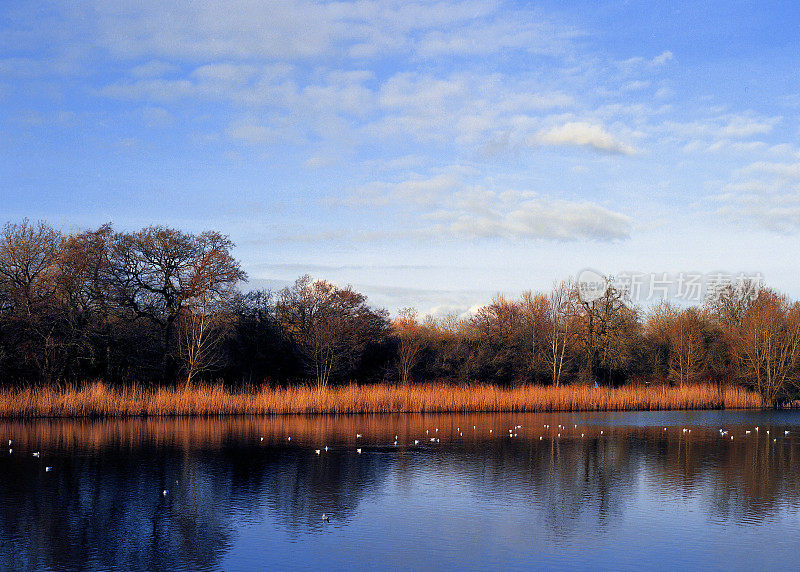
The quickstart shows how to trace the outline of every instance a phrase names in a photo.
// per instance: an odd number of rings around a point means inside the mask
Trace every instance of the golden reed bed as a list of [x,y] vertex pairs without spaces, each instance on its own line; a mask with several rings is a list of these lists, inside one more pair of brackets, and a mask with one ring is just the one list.
[[401,387],[383,384],[324,388],[301,386],[284,389],[269,388],[253,391],[231,392],[218,385],[195,385],[172,388],[149,389],[138,387],[112,388],[99,382],[65,389],[37,388],[0,390],[0,417],[30,418],[35,417],[91,417],[225,415],[258,414],[306,414],[481,412],[525,412],[759,408],[762,403],[758,394],[736,387],[719,388],[713,385],[695,385],[678,388],[664,386],[609,388],[596,389],[585,386],[527,386],[507,389],[489,385],[464,385],[430,384]]

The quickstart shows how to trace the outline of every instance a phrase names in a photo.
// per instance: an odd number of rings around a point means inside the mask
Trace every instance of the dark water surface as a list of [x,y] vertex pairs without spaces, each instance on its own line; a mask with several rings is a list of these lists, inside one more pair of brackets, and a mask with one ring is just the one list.
[[[426,415],[392,415],[153,420],[0,422],[0,570],[116,569],[257,570],[281,568],[352,569],[674,569],[764,570],[800,568],[800,412],[714,412]],[[12,454],[4,446],[13,438]]]

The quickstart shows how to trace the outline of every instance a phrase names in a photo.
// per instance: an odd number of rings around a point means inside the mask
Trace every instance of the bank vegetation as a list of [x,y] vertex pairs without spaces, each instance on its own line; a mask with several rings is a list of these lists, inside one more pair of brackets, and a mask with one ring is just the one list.
[[515,300],[498,295],[490,303],[469,315],[423,316],[410,307],[391,316],[353,288],[305,276],[280,291],[250,290],[229,238],[215,231],[194,234],[156,225],[136,231],[119,231],[110,226],[68,234],[28,220],[4,225],[0,241],[0,415],[185,414],[312,412],[627,409],[788,406],[800,397],[800,305],[779,292],[745,283],[722,284],[702,305],[680,306],[665,302],[646,309],[633,304],[627,292],[610,284],[599,297],[586,302],[570,280],[554,284],[550,292],[527,292]]

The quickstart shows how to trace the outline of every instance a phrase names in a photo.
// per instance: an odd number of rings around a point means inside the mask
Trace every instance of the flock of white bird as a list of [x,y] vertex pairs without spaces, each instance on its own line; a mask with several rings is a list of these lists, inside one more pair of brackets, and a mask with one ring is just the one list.
[[[524,427],[521,425],[517,425],[508,429],[508,438],[514,438],[518,437],[518,430]],[[562,431],[567,431],[567,425],[557,424],[558,431],[556,437],[562,437]],[[321,449],[315,449],[315,454],[319,455],[330,450],[330,447],[326,446]],[[729,435],[729,430],[718,429],[720,436],[725,437]],[[431,437],[427,440],[432,443],[440,443],[442,439],[435,437]],[[691,434],[693,429],[687,428],[681,428],[682,434]],[[455,430],[459,437],[463,437],[463,430],[459,427]],[[393,444],[398,447],[399,441],[399,436],[395,434]],[[413,445],[417,446],[421,443],[420,439],[413,439]],[[744,430],[744,436],[750,435],[753,430]],[[547,423],[542,426],[545,430],[553,427]],[[359,440],[363,437],[362,433],[358,433],[354,436]],[[362,448],[355,448],[358,454],[362,454]],[[783,435],[790,435],[790,430],[785,430]],[[580,437],[585,438],[587,433],[581,432]],[[759,431],[759,427],[757,426],[753,428],[757,434]],[[439,433],[439,428],[434,428],[434,433]],[[600,430],[598,434],[605,435],[604,430]],[[426,435],[430,435],[430,429],[426,429]],[[291,442],[292,437],[287,437],[287,441]],[[489,434],[493,434],[493,429],[489,429]],[[573,427],[573,429],[578,429],[577,423]],[[667,431],[668,427],[663,427],[663,431]],[[544,436],[539,436],[539,440],[543,440]],[[264,437],[260,437],[260,441],[264,442]],[[769,435],[770,431],[766,429],[766,434]],[[38,457],[38,452],[33,455]],[[476,426],[473,426],[473,430],[476,430]],[[774,437],[773,442],[778,441]],[[731,435],[730,439],[735,439]]]
[[[516,438],[518,435],[518,430],[523,429],[523,425],[516,425],[508,430],[508,438]],[[729,434],[729,430],[719,429],[719,435],[724,438],[730,436],[730,440],[734,440],[734,436]],[[567,426],[558,424],[557,438],[563,436],[561,432],[567,430]],[[322,449],[315,449],[315,455],[321,455],[323,451],[327,452],[332,449],[325,445]],[[749,435],[754,431],[759,434],[759,427],[755,426],[753,430],[745,430],[744,435],[745,437]],[[13,454],[13,440],[9,439],[8,442],[9,449],[8,451],[9,455]],[[440,443],[440,438],[436,437],[430,437],[428,442],[435,443]],[[38,450],[32,453],[33,458],[41,458],[41,454]],[[330,517],[323,513],[322,518],[323,522],[330,522]],[[393,445],[398,446],[399,440],[399,436],[395,434]],[[682,433],[689,434],[693,431],[689,428],[682,428]],[[459,437],[463,437],[463,432],[460,426],[456,431]],[[45,465],[45,472],[52,472],[54,467]],[[414,439],[412,443],[416,446],[420,444],[420,439]],[[356,433],[356,439],[362,439],[362,433]],[[544,424],[542,428],[547,429],[553,428],[548,424]],[[358,455],[362,453],[361,447],[355,449]],[[162,496],[167,496],[168,490],[162,490]],[[784,430],[784,436],[791,434],[789,430]],[[581,432],[580,437],[585,439],[585,432]],[[291,442],[292,436],[287,436],[287,442]],[[439,428],[434,428],[434,433],[439,433]],[[765,430],[766,435],[770,436],[770,430]],[[426,429],[426,435],[430,435],[430,429]],[[604,430],[600,430],[599,434],[604,436]],[[577,424],[573,424],[573,429],[578,429]],[[493,429],[489,429],[489,435],[493,434]],[[473,425],[473,431],[477,431],[477,427]],[[264,437],[260,437],[260,442],[264,442]],[[667,432],[667,427],[663,427],[663,431]],[[539,436],[539,441],[543,440],[543,436]],[[777,442],[777,438],[773,437],[773,442]]]
[[[9,438],[8,443],[9,449],[8,451],[9,455],[13,454],[13,450],[12,446],[13,444],[13,440]],[[38,451],[36,451],[31,454],[35,458],[40,458],[42,454]],[[45,472],[52,472],[54,467],[50,466],[45,466]]]
[[[508,438],[517,438],[519,429],[523,429],[523,425],[516,425],[508,430]],[[557,424],[558,431],[557,434],[558,439],[562,436],[561,431],[567,431],[567,425]],[[719,429],[720,436],[725,437],[729,435],[729,430]],[[323,513],[322,518],[323,522],[330,523],[330,516]],[[464,436],[461,427],[457,427],[456,432],[460,438]],[[682,434],[691,434],[692,429],[688,428],[682,428]],[[439,443],[441,438],[432,437],[428,440],[433,443]],[[745,437],[751,434],[753,430],[744,430]],[[398,435],[395,435],[394,446],[398,446]],[[316,449],[315,452],[318,456],[322,453],[323,449]],[[414,445],[419,445],[420,441],[418,438],[413,440]],[[547,429],[553,428],[548,424],[544,424],[542,428]],[[357,432],[356,439],[362,439],[362,434]],[[358,454],[362,454],[362,448],[355,448]],[[784,430],[784,435],[790,435],[790,430]],[[585,432],[581,432],[580,437],[585,439]],[[757,425],[754,430],[758,435],[759,429]],[[439,429],[434,427],[434,433],[439,433]],[[430,429],[426,429],[426,435],[430,435]],[[604,430],[600,430],[599,434],[604,436]],[[578,429],[577,424],[573,424],[573,429]],[[489,435],[493,434],[493,429],[489,429]],[[766,429],[766,435],[770,435],[770,431]],[[543,436],[539,435],[539,440],[543,441]],[[328,451],[329,447],[325,446],[324,451]],[[667,431],[668,427],[663,427],[663,431]],[[291,437],[287,437],[287,441],[291,441]],[[773,442],[777,442],[777,438],[773,438]],[[478,429],[473,425],[473,431]],[[732,441],[734,436],[729,436]],[[261,441],[265,440],[262,436]]]

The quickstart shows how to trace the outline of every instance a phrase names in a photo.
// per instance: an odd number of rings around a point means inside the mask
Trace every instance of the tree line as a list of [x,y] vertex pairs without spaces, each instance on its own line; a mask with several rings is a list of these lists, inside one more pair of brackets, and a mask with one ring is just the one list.
[[550,292],[526,292],[516,300],[499,296],[470,316],[422,317],[413,309],[403,309],[394,317],[369,305],[365,296],[355,290],[305,276],[278,292],[241,289],[247,277],[232,254],[233,244],[228,237],[213,231],[194,234],[155,225],[134,232],[116,231],[111,225],[72,234],[61,233],[44,222],[6,223],[0,235],[0,384],[64,384],[100,379],[112,385],[179,383],[210,379],[234,386],[263,384],[381,382],[408,384],[436,380],[492,383],[505,386],[521,384],[593,384],[612,386],[634,383],[668,383],[681,386],[699,382],[743,385],[759,391],[766,404],[780,406],[800,396],[800,306],[774,290],[725,285],[714,298],[699,306],[678,306],[665,302],[645,310],[634,305],[624,290],[610,285],[598,299],[583,300],[572,280],[555,283]]

